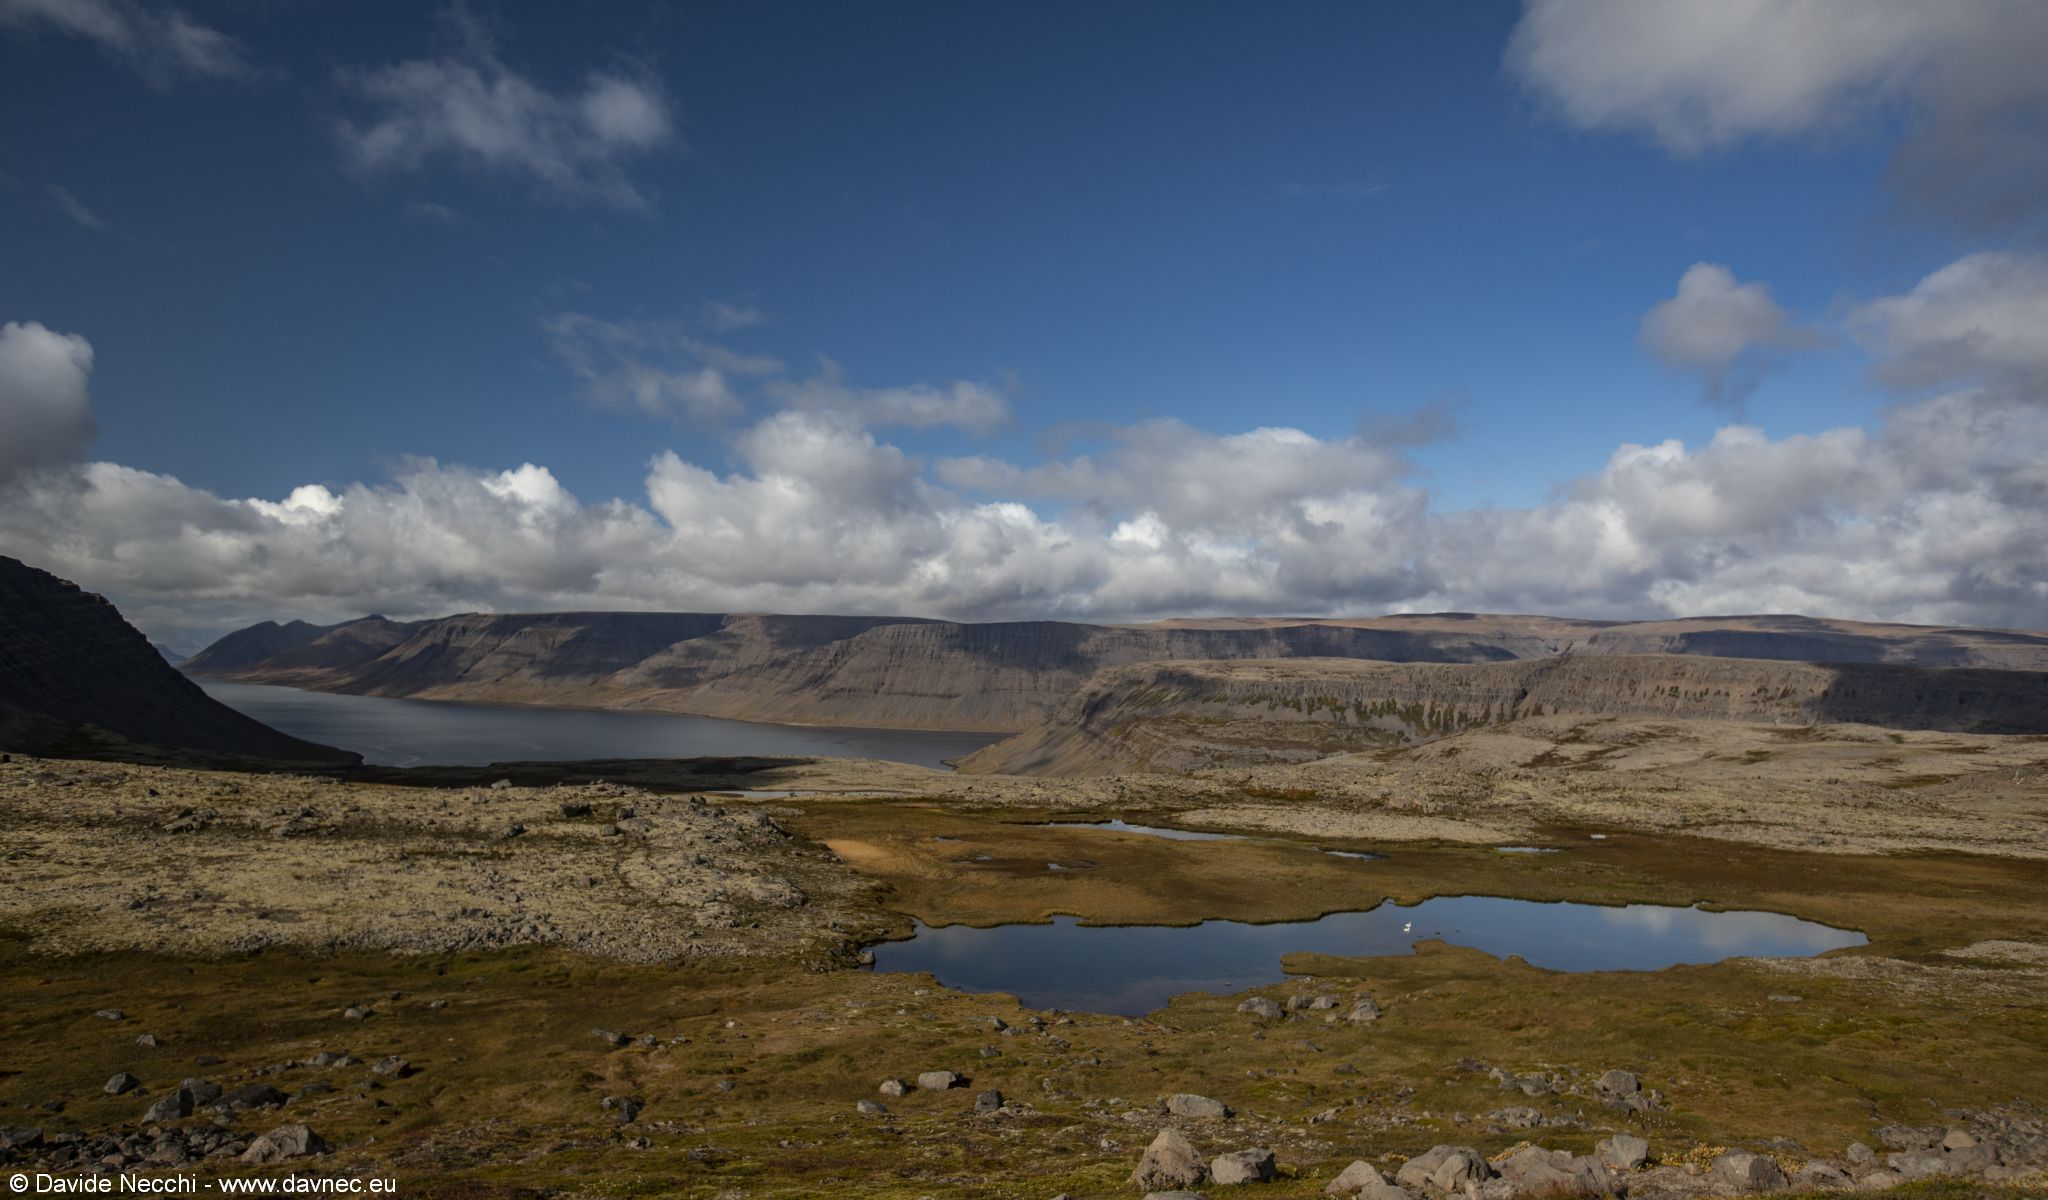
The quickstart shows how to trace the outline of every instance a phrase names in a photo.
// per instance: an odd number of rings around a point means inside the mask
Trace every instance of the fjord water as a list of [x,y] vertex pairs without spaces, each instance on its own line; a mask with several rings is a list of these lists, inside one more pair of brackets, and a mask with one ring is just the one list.
[[930,972],[942,985],[972,992],[1007,992],[1031,1008],[1139,1015],[1159,1009],[1175,994],[1194,991],[1231,992],[1282,980],[1281,956],[1300,951],[1364,957],[1410,953],[1416,941],[1438,939],[1499,956],[1518,955],[1534,965],[1564,971],[1653,970],[1681,963],[1708,963],[1735,956],[1803,957],[1867,942],[1862,934],[1772,913],[1638,905],[1614,907],[1459,895],[1435,898],[1407,908],[1387,902],[1369,911],[1335,913],[1313,921],[1256,925],[1214,919],[1195,926],[1083,926],[1073,917],[1057,917],[1049,924],[930,928],[919,923],[912,939],[874,946],[877,971]]
[[999,740],[990,734],[776,725],[674,714],[475,704],[336,694],[200,678],[194,680],[212,697],[284,733],[362,754],[367,763],[388,766],[483,765],[493,762],[709,756],[865,757],[936,767]]

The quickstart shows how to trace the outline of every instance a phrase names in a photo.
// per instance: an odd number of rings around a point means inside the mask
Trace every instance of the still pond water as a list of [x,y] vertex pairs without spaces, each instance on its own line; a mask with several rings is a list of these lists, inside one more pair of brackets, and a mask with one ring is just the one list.
[[747,755],[754,756],[865,757],[937,767],[999,739],[985,734],[776,725],[674,714],[475,704],[321,693],[282,687],[196,678],[195,682],[216,699],[276,729],[304,739],[361,753],[367,763],[392,766],[483,765],[494,762]]
[[1500,956],[1516,954],[1538,967],[1568,971],[1653,970],[1680,963],[1707,963],[1734,956],[1802,957],[1866,942],[1865,936],[1780,914],[1642,905],[1615,907],[1465,896],[1434,898],[1406,908],[1388,902],[1368,911],[1335,913],[1313,921],[1256,925],[1215,919],[1196,926],[1085,926],[1064,916],[1049,924],[929,928],[919,923],[913,939],[874,946],[877,970],[931,973],[944,985],[970,992],[1010,992],[1029,1007],[1131,1015],[1153,1012],[1178,993],[1201,991],[1225,993],[1281,981],[1280,957],[1297,951],[1361,957],[1410,953],[1415,942],[1433,938]]

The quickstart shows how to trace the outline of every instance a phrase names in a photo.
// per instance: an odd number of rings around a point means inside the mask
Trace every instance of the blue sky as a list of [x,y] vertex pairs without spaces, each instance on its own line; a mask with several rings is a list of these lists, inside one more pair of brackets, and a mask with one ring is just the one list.
[[[827,510],[908,504],[938,529],[972,506],[1018,501],[1044,522],[1091,518],[1048,537],[1102,537],[1153,512],[1178,548],[1179,577],[1094,563],[920,590],[885,587],[856,564],[623,583],[623,563],[553,561],[526,577],[481,563],[425,585],[350,533],[356,588],[318,580],[175,587],[131,556],[15,533],[13,544],[193,628],[274,607],[335,616],[352,608],[593,602],[645,607],[902,605],[952,615],[1153,616],[1180,610],[1358,611],[1426,604],[1548,603],[1649,615],[1725,596],[1926,619],[2029,620],[2042,609],[2024,571],[1980,603],[1933,583],[1863,603],[1785,576],[1684,592],[1779,530],[1701,529],[1683,565],[1626,565],[1591,593],[1456,580],[1417,556],[1473,529],[1352,533],[1316,554],[1400,558],[1403,578],[1299,578],[1287,529],[1370,495],[1378,511],[1545,513],[1606,477],[1619,447],[1679,440],[1692,454],[1735,423],[1774,445],[1840,428],[1882,441],[1894,412],[1990,379],[1979,363],[1915,373],[1914,330],[1869,333],[1877,306],[1974,254],[2034,263],[2035,216],[1961,217],[1909,186],[1914,141],[1960,106],[1941,82],[1998,57],[1983,29],[2012,15],[1986,0],[1973,26],[1898,9],[1892,56],[1842,64],[1818,37],[1810,58],[1725,73],[1703,96],[1685,30],[1631,30],[1584,3],[1435,5],[550,5],[158,4],[144,0],[0,0],[0,319],[88,341],[91,437],[67,459],[141,471],[217,499],[279,502],[304,485],[389,495],[419,456],[478,481],[534,463],[589,516],[613,497],[669,526],[648,466],[667,453],[721,481],[772,482],[777,414],[832,414],[833,434],[901,454],[915,477],[783,512],[799,545]],[[1321,494],[1249,490],[1277,524],[1175,521],[1172,502],[1101,483],[1197,436],[1227,472],[1236,434],[1281,427],[1353,454]],[[1749,315],[1705,347],[1653,343],[1643,322],[1696,263],[1724,266]],[[1666,85],[1601,76],[1599,39],[1636,36],[1675,56]],[[880,390],[924,387],[985,405],[974,420],[877,418]],[[631,378],[698,376],[708,362],[727,390],[712,401],[633,403]],[[957,545],[890,536],[900,580],[960,561]],[[448,115],[465,78],[508,105],[482,134]],[[1845,491],[1810,506],[1864,539],[1887,518]],[[2020,81],[1993,114],[2038,135],[2041,97]],[[1262,587],[1203,589],[1218,566],[1260,574]],[[1450,416],[1426,440],[1393,433],[1419,410]],[[56,511],[18,500],[17,531]],[[1770,20],[1735,34],[1784,45]]]

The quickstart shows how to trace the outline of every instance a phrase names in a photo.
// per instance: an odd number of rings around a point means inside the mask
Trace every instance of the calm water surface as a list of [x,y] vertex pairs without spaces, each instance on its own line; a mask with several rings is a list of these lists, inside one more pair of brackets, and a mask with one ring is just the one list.
[[1864,935],[1779,914],[1640,905],[1613,907],[1478,897],[1437,897],[1407,908],[1387,902],[1370,911],[1337,913],[1314,921],[1258,925],[1216,920],[1190,927],[1080,925],[1075,917],[1058,917],[1049,925],[918,927],[913,939],[874,946],[877,970],[932,973],[942,984],[967,991],[1011,992],[1029,1007],[1134,1015],[1155,1011],[1176,994],[1193,991],[1229,992],[1280,981],[1283,954],[1309,951],[1348,956],[1409,954],[1415,942],[1435,938],[1500,956],[1517,954],[1536,966],[1566,971],[1653,970],[1680,963],[1707,963],[1734,956],[1802,957],[1866,942]]
[[1186,841],[1205,841],[1242,840],[1239,835],[1133,824],[1117,818],[1102,822],[1058,821],[1045,823],[1048,827],[1113,832],[1121,832]]
[[867,757],[935,767],[999,740],[987,734],[790,726],[672,714],[473,704],[336,694],[200,678],[194,680],[212,697],[287,734],[360,753],[368,763],[379,765],[483,765],[493,762],[742,755]]

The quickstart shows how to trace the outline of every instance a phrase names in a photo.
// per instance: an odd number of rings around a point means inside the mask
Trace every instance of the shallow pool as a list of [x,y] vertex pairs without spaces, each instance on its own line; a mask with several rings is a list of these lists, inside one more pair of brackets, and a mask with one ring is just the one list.
[[1863,934],[1773,913],[1642,905],[1602,906],[1466,896],[1434,898],[1408,908],[1387,902],[1371,910],[1333,914],[1311,921],[1259,925],[1215,920],[1192,926],[1088,926],[1069,916],[1039,925],[917,927],[912,939],[875,946],[876,970],[932,973],[943,985],[972,992],[1007,991],[1030,1007],[1135,1015],[1157,1010],[1176,994],[1192,991],[1230,992],[1282,980],[1281,956],[1295,951],[1361,956],[1407,954],[1418,941],[1435,938],[1500,956],[1518,955],[1536,966],[1566,971],[1653,970],[1680,963],[1706,963],[1737,956],[1802,957],[1866,943]]

